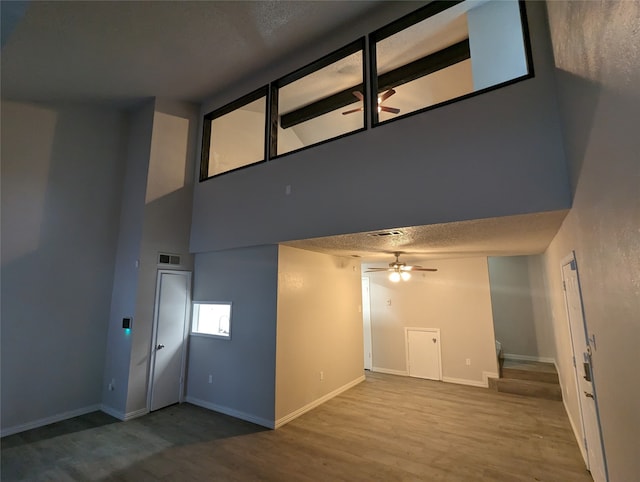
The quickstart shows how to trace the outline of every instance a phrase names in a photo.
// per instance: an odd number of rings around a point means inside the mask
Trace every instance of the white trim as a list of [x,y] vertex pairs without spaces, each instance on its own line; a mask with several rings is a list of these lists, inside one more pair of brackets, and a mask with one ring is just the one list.
[[122,421],[126,420],[125,419],[125,414],[109,406],[103,404],[100,406],[100,410],[105,413],[109,415]]
[[490,387],[489,386],[489,378],[500,378],[500,377],[499,373],[493,372],[489,372],[483,371],[482,374],[484,386],[486,388]]
[[275,428],[274,421],[243,412],[227,407],[193,397],[186,396],[185,401],[194,405],[214,411],[240,419],[271,429]]
[[450,383],[462,385],[472,386],[476,387],[487,388],[488,382],[473,380],[456,378],[448,377],[442,377],[442,381],[446,383]]
[[550,357],[543,357],[535,356],[521,355],[504,353],[503,356],[504,359],[515,360],[528,361],[532,361],[548,363],[555,363],[555,359]]
[[275,421],[275,428],[278,428],[331,399],[366,380],[365,374],[331,392],[286,415]]
[[123,420],[126,421],[143,416],[149,413],[149,411],[146,407],[135,411],[126,413]]
[[[192,282],[193,272],[188,270],[158,269],[156,279],[156,290],[154,296],[154,310],[151,341],[149,349],[148,381],[145,413],[149,413],[153,406],[153,394],[155,370],[159,309],[161,283],[163,274],[183,275],[187,277],[187,302],[185,305],[185,313],[183,331],[181,357],[181,370],[178,401],[182,403],[185,399],[185,385],[187,350],[187,342],[191,324],[192,299]],[[123,420],[134,418],[141,415],[135,415],[125,414]]]
[[61,413],[22,424],[0,430],[0,437],[4,437],[10,435],[44,426],[93,412],[102,410],[100,404],[96,404]]
[[409,376],[409,373],[406,371],[390,369],[379,367],[372,367],[371,371],[386,374],[388,374],[400,376]]
[[112,416],[122,421],[127,421],[136,418],[140,417],[149,413],[149,411],[146,407],[132,412],[125,413],[103,404],[99,409],[107,414]]

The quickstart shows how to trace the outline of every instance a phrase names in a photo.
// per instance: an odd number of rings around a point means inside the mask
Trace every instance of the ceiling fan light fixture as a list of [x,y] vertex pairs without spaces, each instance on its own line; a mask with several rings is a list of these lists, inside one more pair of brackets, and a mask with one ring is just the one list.
[[404,281],[408,281],[410,278],[411,280],[411,274],[407,271],[403,271],[400,273],[401,279]]
[[389,280],[392,282],[396,283],[400,281],[401,279],[401,275],[399,272],[395,271],[394,271],[389,274]]

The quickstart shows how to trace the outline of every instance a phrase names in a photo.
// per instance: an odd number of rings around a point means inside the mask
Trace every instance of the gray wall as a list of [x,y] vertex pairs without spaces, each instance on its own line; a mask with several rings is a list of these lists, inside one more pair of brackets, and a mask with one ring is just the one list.
[[157,271],[158,252],[181,254],[181,265],[175,268],[185,270],[193,270],[193,258],[189,253],[189,238],[193,189],[193,176],[197,122],[197,109],[192,104],[175,102],[156,98],[153,115],[153,129],[151,134],[146,181],[142,203],[143,215],[139,253],[140,267],[138,271],[138,279],[134,326],[132,333],[126,413],[134,413],[146,408]]
[[[115,273],[113,283],[102,391],[103,404],[122,418],[126,411],[126,407],[131,349],[131,334],[122,329],[122,317],[134,317],[135,313],[138,281],[138,268],[136,264],[140,257],[140,250],[145,194],[153,120],[154,102],[150,101],[129,114],[128,138],[124,187],[122,198],[122,214],[120,219],[117,254],[115,262]],[[109,391],[107,387],[114,380],[115,390]],[[137,329],[137,320],[133,319],[133,329]]]
[[[438,269],[438,271],[425,273],[414,272],[408,282],[390,282],[387,272],[366,274],[370,280],[371,325],[373,370],[408,376],[405,327],[440,328],[441,356],[443,381],[481,386],[486,386],[486,376],[497,376],[498,371],[491,311],[491,303],[487,259],[483,257],[454,259],[415,259],[418,265]],[[374,266],[379,267],[380,263],[363,265],[364,270]],[[471,359],[471,365],[466,365],[466,358]]]
[[[276,243],[280,241],[401,226],[417,225],[568,208],[570,199],[556,103],[554,79],[543,3],[533,2],[528,7],[536,76],[532,79],[435,110],[407,118],[275,160],[235,172],[197,184],[195,188],[191,249],[200,252],[244,246]],[[327,52],[342,45],[343,37],[329,37],[314,49],[296,57],[298,67],[315,60],[320,46]],[[202,113],[208,112],[234,98],[216,98],[204,103]],[[253,78],[255,88],[278,77],[274,71]],[[292,195],[285,195],[286,185],[291,185]],[[358,32],[351,31],[352,41]],[[282,68],[279,75],[290,72]],[[370,29],[380,26],[371,22]]]
[[[122,418],[142,413],[146,410],[150,351],[155,297],[158,252],[180,254],[182,264],[177,269],[192,270],[192,258],[188,252],[188,240],[191,210],[197,111],[193,105],[154,99],[145,103],[130,113],[129,138],[120,230],[103,383],[103,403],[112,414]],[[133,324],[130,332],[123,330],[121,324],[123,317],[133,317]],[[109,392],[108,385],[115,380],[115,389]]]
[[[197,254],[195,260],[193,299],[197,301],[232,301],[231,341],[190,335],[187,386],[187,401],[214,409],[267,426],[273,426],[275,410],[276,330],[278,263],[278,246],[262,246],[243,249]],[[210,374],[213,383],[207,382]]]
[[94,408],[100,402],[107,327],[116,249],[124,164],[125,119],[119,112],[111,109],[23,103],[2,101],[2,346],[2,431]]
[[491,302],[495,335],[496,339],[501,342],[504,355],[521,355],[535,357],[539,357],[529,269],[527,256],[513,256],[511,257],[489,257],[488,262],[491,291]]
[[[585,319],[589,333],[595,335],[597,342],[593,357],[593,368],[611,482],[640,480],[640,458],[638,454],[638,435],[640,431],[638,368],[640,364],[640,287],[638,281],[640,270],[640,139],[637,132],[640,121],[640,2],[549,2],[549,15],[556,62],[564,133],[573,189],[573,206],[556,237],[544,255],[546,276],[556,339],[557,361],[566,395],[575,390],[567,333],[568,329],[561,284],[560,269],[561,260],[575,249],[583,297]],[[574,393],[566,399],[570,417],[579,426],[578,410]]]

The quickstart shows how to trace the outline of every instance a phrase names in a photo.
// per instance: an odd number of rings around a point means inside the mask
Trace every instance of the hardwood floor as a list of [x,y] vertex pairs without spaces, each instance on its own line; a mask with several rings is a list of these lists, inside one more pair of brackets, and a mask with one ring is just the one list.
[[485,389],[382,374],[368,374],[366,381],[279,429],[272,431],[188,404],[176,405],[124,423],[99,412],[4,438],[1,442],[2,480],[65,481],[107,480],[148,481],[426,481],[590,481],[561,402],[498,393]]

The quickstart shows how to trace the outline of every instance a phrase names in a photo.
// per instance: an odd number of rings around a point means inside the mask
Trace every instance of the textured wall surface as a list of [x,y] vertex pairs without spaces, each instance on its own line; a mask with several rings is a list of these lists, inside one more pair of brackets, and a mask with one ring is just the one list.
[[263,246],[251,248],[198,254],[195,259],[193,295],[194,301],[232,301],[231,340],[191,335],[188,360],[187,397],[197,403],[267,426],[273,426],[275,406],[277,279],[278,275],[278,246]]
[[69,416],[88,407],[93,410],[101,400],[101,386],[111,289],[113,279],[124,166],[125,119],[118,111],[102,108],[8,102],[2,101],[2,347],[2,430],[9,429],[63,415]]
[[[589,334],[596,336],[596,348],[593,353],[593,366],[610,480],[614,482],[640,480],[640,459],[638,455],[638,435],[640,431],[639,389],[637,368],[640,364],[640,200],[640,63],[640,2],[550,2],[548,6],[551,32],[554,49],[564,134],[573,190],[573,207],[545,255],[546,271],[556,338],[556,356],[565,391],[574,391],[574,384],[560,274],[561,259],[575,249],[582,290],[585,320]],[[579,412],[574,393],[565,399],[574,424],[579,425]]]
[[361,310],[361,275],[359,262],[351,258],[341,258],[280,245],[278,260],[278,298],[276,376],[276,421],[363,376],[363,323]]
[[[439,328],[441,332],[442,378],[463,382],[483,384],[483,372],[497,373],[497,368],[487,260],[483,257],[456,259],[426,260],[416,263],[422,266],[437,268],[438,272],[413,273],[411,281],[392,283],[386,273],[369,274],[370,284],[373,367],[407,373],[406,356],[405,327]],[[471,365],[466,365],[466,358],[471,359]]]
[[489,257],[488,262],[491,291],[491,305],[496,339],[501,342],[504,354],[531,356],[535,357],[539,356],[532,297],[532,291],[529,273],[528,256],[513,256],[511,257]]

